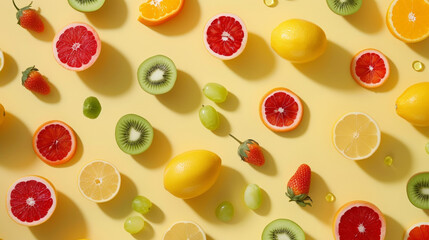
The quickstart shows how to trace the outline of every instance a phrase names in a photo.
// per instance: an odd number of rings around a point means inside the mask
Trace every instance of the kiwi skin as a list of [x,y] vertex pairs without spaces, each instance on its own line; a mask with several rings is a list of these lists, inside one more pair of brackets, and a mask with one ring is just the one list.
[[[142,153],[148,149],[152,143],[153,139],[154,132],[152,126],[147,120],[142,117],[135,114],[127,114],[120,118],[117,123],[115,130],[115,137],[118,147],[124,152],[131,155],[136,155]],[[131,125],[133,125],[135,130],[141,133],[140,139],[132,142],[128,142]]]
[[422,209],[429,209],[429,194],[424,194],[423,196],[420,192],[421,188],[428,188],[429,190],[429,172],[422,172],[414,175],[410,178],[407,184],[407,195],[410,202],[416,207]]
[[355,13],[360,9],[362,4],[362,0],[326,0],[327,3],[330,9],[335,13],[339,15],[344,16],[350,15]]
[[[82,12],[93,12],[98,10],[104,5],[105,1],[106,0],[68,0],[69,5],[76,10]],[[113,0],[115,1],[117,0]]]
[[291,240],[305,240],[305,234],[301,227],[299,225],[292,221],[288,219],[277,219],[267,224],[267,225],[264,229],[261,238],[261,240],[275,240],[278,238],[273,238],[275,234],[284,234],[284,233],[288,234]]

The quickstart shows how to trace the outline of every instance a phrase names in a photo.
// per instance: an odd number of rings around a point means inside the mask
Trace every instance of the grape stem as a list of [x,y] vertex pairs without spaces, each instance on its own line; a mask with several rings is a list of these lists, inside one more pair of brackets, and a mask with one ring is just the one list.
[[244,143],[231,134],[228,135],[230,136],[234,139],[239,143],[241,144]]

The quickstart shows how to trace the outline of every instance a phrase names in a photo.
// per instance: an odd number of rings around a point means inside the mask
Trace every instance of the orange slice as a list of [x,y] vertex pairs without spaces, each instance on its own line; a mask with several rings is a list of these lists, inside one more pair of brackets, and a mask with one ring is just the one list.
[[425,0],[393,0],[389,7],[386,18],[388,28],[393,35],[397,38],[407,43],[413,43],[418,42],[423,40],[429,36],[429,1]]
[[145,2],[139,6],[139,10],[141,14],[138,19],[142,23],[146,25],[158,25],[165,22],[170,19],[177,15],[181,10],[183,8],[184,0],[145,0]]

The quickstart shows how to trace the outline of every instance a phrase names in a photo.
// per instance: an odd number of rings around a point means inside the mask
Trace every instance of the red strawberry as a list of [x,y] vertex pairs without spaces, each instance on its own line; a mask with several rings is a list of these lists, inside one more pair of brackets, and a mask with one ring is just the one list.
[[242,142],[235,137],[233,135],[229,134],[230,136],[240,143],[240,145],[238,148],[238,153],[242,160],[246,162],[257,166],[261,166],[265,164],[265,159],[261,148],[257,142],[251,139],[247,139],[246,141]]
[[15,7],[18,11],[16,15],[16,16],[18,20],[18,24],[22,26],[23,28],[37,32],[43,32],[44,30],[44,25],[39,15],[35,10],[30,8],[32,3],[32,2],[27,6],[23,8],[19,9],[16,5],[14,1],[15,0],[12,0]]
[[50,92],[50,88],[47,82],[34,66],[27,68],[23,73],[22,71],[23,76],[22,77],[22,85],[29,90],[45,95],[49,94]]
[[307,202],[312,200],[308,195],[310,187],[311,181],[311,168],[306,164],[302,164],[298,169],[296,172],[289,181],[287,185],[287,189],[286,196],[290,197],[290,202],[295,201],[299,206],[304,207],[308,205],[311,206],[311,203]]

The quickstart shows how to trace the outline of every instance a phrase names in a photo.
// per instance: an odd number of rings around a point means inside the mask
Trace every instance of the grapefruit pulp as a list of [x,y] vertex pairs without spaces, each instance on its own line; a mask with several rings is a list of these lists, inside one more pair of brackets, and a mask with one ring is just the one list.
[[404,237],[404,240],[425,240],[429,239],[429,222],[422,222],[415,224],[408,229]]
[[101,49],[101,41],[95,29],[84,23],[71,23],[62,29],[55,37],[53,44],[53,51],[55,59],[60,65],[69,70],[76,71],[82,71],[93,65],[99,56]]
[[50,218],[56,207],[56,193],[52,184],[47,180],[41,177],[35,176],[27,176],[19,179],[9,188],[7,195],[7,201],[6,203],[9,216],[17,223],[27,226],[35,226],[41,224]]
[[365,49],[356,54],[353,58],[351,64],[350,68],[351,74],[353,78],[357,83],[363,87],[368,88],[375,88],[381,86],[388,78],[390,74],[390,66],[388,60],[383,53],[377,50],[373,49]]
[[204,31],[204,43],[208,51],[214,56],[220,59],[225,60],[229,60],[235,58],[240,55],[243,51],[246,45],[248,37],[248,33],[245,25],[243,21],[237,16],[233,14],[219,14],[211,18],[206,25]]

